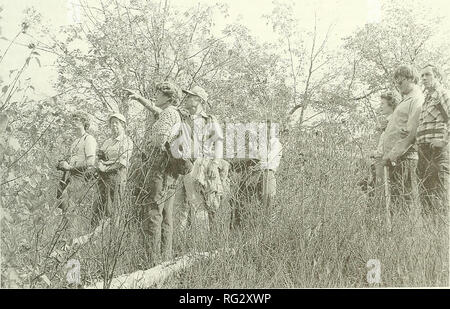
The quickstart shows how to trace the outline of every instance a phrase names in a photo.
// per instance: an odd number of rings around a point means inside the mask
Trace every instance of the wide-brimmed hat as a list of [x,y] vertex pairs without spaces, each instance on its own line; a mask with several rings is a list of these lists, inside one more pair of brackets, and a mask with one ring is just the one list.
[[183,92],[188,94],[191,95],[200,97],[206,104],[208,98],[208,94],[206,92],[202,87],[198,86],[194,86],[191,90],[187,90],[183,89]]

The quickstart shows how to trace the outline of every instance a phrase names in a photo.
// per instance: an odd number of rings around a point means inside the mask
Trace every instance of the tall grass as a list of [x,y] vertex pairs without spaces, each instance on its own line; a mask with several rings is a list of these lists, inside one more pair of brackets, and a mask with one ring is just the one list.
[[[181,229],[179,221],[182,203],[181,184],[178,185],[175,212],[174,255],[179,256],[196,251],[210,251],[225,247],[235,248],[235,254],[225,254],[213,259],[206,259],[172,277],[163,284],[162,288],[289,288],[312,287],[379,287],[448,286],[448,221],[438,225],[431,218],[423,217],[419,225],[410,214],[393,209],[392,231],[388,231],[385,220],[385,211],[382,199],[372,199],[358,188],[357,182],[369,173],[368,162],[361,162],[360,153],[342,145],[331,135],[323,138],[300,132],[293,132],[288,140],[284,140],[283,160],[277,175],[277,194],[273,207],[279,211],[274,221],[270,221],[257,198],[246,204],[243,224],[241,229],[228,233],[229,205],[224,203],[221,219],[224,227],[212,235],[200,226]],[[149,268],[145,258],[136,206],[129,186],[123,202],[116,209],[116,221],[97,238],[80,247],[62,253],[60,259],[48,257],[49,248],[61,249],[71,234],[55,239],[61,217],[50,211],[46,217],[34,224],[11,226],[1,238],[15,250],[14,266],[24,272],[30,265],[38,270],[23,277],[23,287],[45,287],[44,283],[38,279],[40,273],[48,275],[52,283],[51,287],[75,287],[66,281],[68,259],[79,259],[81,268],[82,285],[86,285],[102,279],[107,284],[115,276]],[[75,209],[78,225],[74,227],[77,236],[89,232],[90,202],[86,201]],[[381,267],[381,284],[367,283],[367,262],[372,259],[380,260]],[[31,248],[23,249],[13,238],[19,235],[28,239]],[[49,201],[54,199],[52,191],[46,193]],[[245,198],[238,195],[230,198]]]
[[[312,135],[304,136],[296,135],[297,141],[286,146],[282,165],[278,175],[278,190],[275,204],[281,211],[276,221],[269,225],[262,218],[261,204],[256,201],[246,206],[254,216],[243,230],[239,238],[231,240],[238,253],[199,264],[167,283],[166,287],[193,288],[289,288],[312,287],[376,287],[435,286],[448,286],[448,223],[437,225],[428,218],[423,218],[419,225],[410,214],[393,209],[392,231],[388,231],[385,220],[385,211],[382,199],[371,199],[357,187],[357,182],[369,173],[368,163],[360,165],[358,152],[344,151],[331,136],[321,140]],[[369,284],[367,280],[367,262],[372,259],[379,259],[381,266],[381,284]],[[300,150],[306,160],[302,163]]]

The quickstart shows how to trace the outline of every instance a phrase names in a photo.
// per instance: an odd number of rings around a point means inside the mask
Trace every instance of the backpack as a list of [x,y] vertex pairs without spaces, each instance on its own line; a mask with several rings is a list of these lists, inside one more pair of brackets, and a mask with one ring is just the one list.
[[180,118],[180,125],[177,129],[178,131],[171,143],[167,142],[165,144],[165,148],[169,156],[168,167],[168,172],[176,179],[179,175],[185,175],[191,172],[193,165],[191,159],[192,131],[189,122],[190,114],[186,111],[177,108]]

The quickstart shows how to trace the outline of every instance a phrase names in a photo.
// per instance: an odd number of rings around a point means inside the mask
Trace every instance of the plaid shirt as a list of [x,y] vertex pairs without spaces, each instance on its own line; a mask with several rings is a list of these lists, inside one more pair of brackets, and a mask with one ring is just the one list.
[[[448,95],[445,89],[439,86],[434,89],[426,90],[425,95],[425,99],[421,113],[416,138],[418,144],[430,143],[433,141],[441,141],[448,142],[448,132],[450,128],[448,117],[450,110],[450,103]],[[444,114],[448,115],[446,120]]]

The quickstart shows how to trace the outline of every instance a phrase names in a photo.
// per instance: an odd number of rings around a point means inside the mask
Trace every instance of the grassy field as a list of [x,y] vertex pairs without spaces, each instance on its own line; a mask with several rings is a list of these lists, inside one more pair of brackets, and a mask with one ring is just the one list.
[[[257,200],[246,205],[246,219],[241,231],[210,235],[199,229],[179,230],[179,220],[175,220],[174,250],[177,257],[195,251],[209,251],[225,247],[235,248],[236,254],[225,254],[216,259],[204,260],[170,278],[163,284],[162,288],[289,288],[312,287],[392,287],[449,286],[448,251],[448,224],[436,224],[429,218],[422,218],[417,223],[411,214],[393,208],[392,231],[387,230],[383,200],[375,201],[359,189],[357,182],[369,172],[368,163],[361,163],[358,152],[344,151],[332,137],[324,139],[307,135],[285,143],[284,154],[278,175],[278,190],[274,207],[279,210],[276,220],[270,223]],[[10,286],[10,269],[15,270],[18,287],[74,288],[67,282],[68,260],[75,259],[80,262],[81,283],[85,285],[147,267],[133,203],[130,198],[119,214],[120,219],[92,242],[55,255],[72,238],[88,232],[90,217],[89,201],[85,201],[77,207],[70,228],[60,225],[61,217],[53,208],[32,221],[13,217],[15,221],[2,225],[2,286]],[[381,267],[381,283],[369,284],[367,280],[368,260],[377,259]],[[46,198],[53,202],[55,192],[48,190]],[[41,276],[46,275],[48,282]]]

